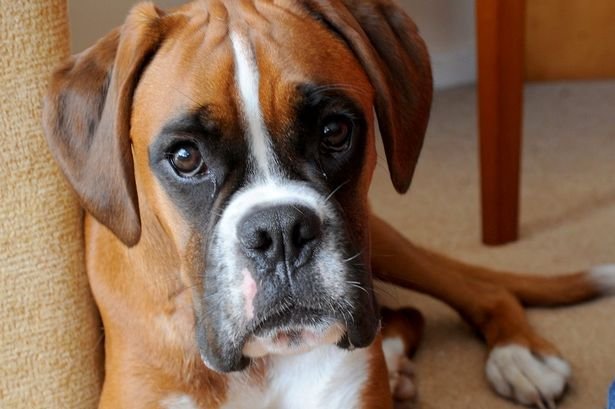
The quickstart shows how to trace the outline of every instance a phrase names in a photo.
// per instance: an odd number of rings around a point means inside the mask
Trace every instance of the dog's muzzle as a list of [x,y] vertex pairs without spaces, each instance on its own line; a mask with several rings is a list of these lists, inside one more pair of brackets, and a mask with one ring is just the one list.
[[326,344],[336,344],[343,348],[366,347],[374,340],[379,324],[367,258],[361,250],[365,243],[353,243],[339,208],[311,187],[295,183],[274,187],[252,187],[236,194],[222,214],[209,248],[205,272],[202,316],[198,317],[198,341],[205,363],[212,368],[224,372],[242,370],[251,358],[257,358],[272,354],[289,354],[302,352]]

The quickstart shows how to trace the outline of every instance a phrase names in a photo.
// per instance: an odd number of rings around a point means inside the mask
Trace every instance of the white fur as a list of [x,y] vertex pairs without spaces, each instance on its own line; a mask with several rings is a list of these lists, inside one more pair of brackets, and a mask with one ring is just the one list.
[[615,294],[615,264],[608,264],[606,265],[596,266],[590,270],[589,274],[592,281],[598,288],[606,294]]
[[502,396],[513,399],[522,404],[531,405],[535,404],[541,407],[555,408],[555,402],[563,393],[571,372],[569,364],[561,358],[554,356],[546,356],[538,357],[527,348],[520,345],[513,344],[508,346],[496,347],[491,351],[486,366],[486,376],[496,391]]
[[404,344],[403,340],[399,337],[391,337],[389,338],[385,338],[382,342],[382,346],[387,368],[391,371],[396,369],[400,358],[405,355],[404,352]]
[[181,394],[175,394],[177,395],[172,395],[168,397],[161,402],[161,407],[165,409],[198,409],[197,405],[191,397],[187,395]]
[[270,356],[265,383],[261,385],[251,382],[242,374],[233,375],[228,392],[229,401],[224,404],[223,409],[258,409],[273,408],[296,409],[353,408],[359,407],[363,389],[367,380],[369,353],[367,349],[357,349],[353,351],[347,351],[331,345],[321,347],[309,352],[298,355],[286,356]]
[[241,107],[243,111],[244,121],[247,128],[252,154],[260,171],[267,180],[276,174],[275,163],[275,156],[271,146],[270,137],[264,122],[260,105],[259,90],[259,73],[255,56],[253,50],[246,37],[234,32],[231,35],[231,40],[233,47],[235,62],[235,71],[236,79],[241,99]]
[[405,357],[403,340],[399,337],[392,337],[390,338],[385,338],[382,343],[383,352],[387,368],[389,379],[389,385],[391,391],[393,394],[400,380],[400,376],[399,369],[401,360]]

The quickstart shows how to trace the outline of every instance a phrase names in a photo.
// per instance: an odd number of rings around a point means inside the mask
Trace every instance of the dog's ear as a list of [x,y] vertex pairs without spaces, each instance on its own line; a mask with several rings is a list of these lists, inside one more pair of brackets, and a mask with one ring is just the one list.
[[322,21],[345,41],[360,61],[376,91],[375,108],[387,158],[389,170],[393,184],[398,192],[403,193],[408,190],[423,141],[428,121],[432,96],[432,79],[430,63],[426,47],[413,22],[400,7],[390,0],[307,0],[306,3],[312,14]]
[[44,101],[43,122],[50,150],[87,211],[107,227],[127,245],[132,246],[140,240],[141,227],[130,139],[130,122],[132,99],[140,75],[162,41],[162,31],[161,12],[148,2],[134,7],[123,26],[113,31],[90,48],[71,58],[53,73],[48,91]]

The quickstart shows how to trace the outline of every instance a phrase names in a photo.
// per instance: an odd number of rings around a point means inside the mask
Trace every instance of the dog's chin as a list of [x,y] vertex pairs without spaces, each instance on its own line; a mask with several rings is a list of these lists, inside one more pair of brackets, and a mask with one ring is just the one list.
[[[354,327],[346,327],[338,321],[325,321],[315,324],[290,324],[259,329],[246,335],[242,341],[235,341],[217,342],[213,344],[199,343],[202,360],[208,368],[220,373],[242,371],[249,365],[251,360],[271,356],[292,355],[304,353],[325,345],[335,345],[340,348],[350,350],[367,347],[372,343],[379,329],[379,322],[368,326]],[[206,340],[201,335],[199,340]]]
[[304,353],[324,345],[330,345],[337,344],[344,336],[346,332],[345,328],[339,323],[315,326],[287,326],[268,330],[250,336],[244,346],[242,352],[245,357],[252,358],[261,358],[270,355],[290,355]]
[[212,348],[206,344],[200,346],[202,360],[208,368],[220,373],[226,373],[244,370],[249,364],[251,360],[276,355],[290,355],[304,353],[324,345],[341,345],[348,335],[347,331],[341,323],[333,322],[322,322],[314,325],[288,325],[272,327],[265,329],[260,329],[245,336],[244,342],[229,342],[218,344],[216,349]]

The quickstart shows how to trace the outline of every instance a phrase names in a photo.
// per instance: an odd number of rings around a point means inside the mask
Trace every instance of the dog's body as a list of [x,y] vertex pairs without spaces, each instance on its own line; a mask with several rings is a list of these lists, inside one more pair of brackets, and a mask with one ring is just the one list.
[[88,213],[85,223],[87,270],[105,328],[106,376],[100,406],[104,408],[324,408],[392,408],[391,390],[400,405],[414,396],[407,358],[418,342],[422,320],[411,312],[385,312],[382,331],[372,287],[372,274],[441,298],[453,306],[484,336],[491,351],[487,366],[488,378],[499,393],[525,404],[550,405],[563,393],[570,371],[553,346],[530,330],[519,302],[554,305],[583,301],[613,289],[613,268],[548,279],[511,276],[462,265],[415,247],[384,222],[369,213],[367,193],[376,161],[373,110],[377,115],[393,183],[401,193],[408,188],[425,131],[431,98],[431,75],[426,50],[412,22],[390,1],[197,0],[166,15],[149,4],[137,5],[122,28],[114,32],[55,72],[45,109],[45,121],[51,149]]

